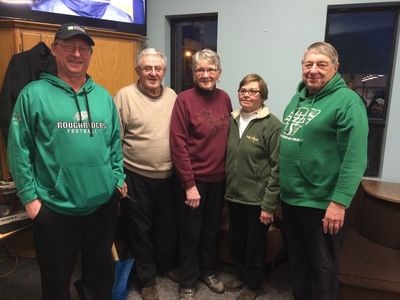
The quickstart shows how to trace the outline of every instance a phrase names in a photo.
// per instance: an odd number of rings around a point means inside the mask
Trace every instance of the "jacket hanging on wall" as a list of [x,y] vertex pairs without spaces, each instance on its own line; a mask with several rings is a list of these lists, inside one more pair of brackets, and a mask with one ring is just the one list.
[[41,73],[45,71],[52,73],[55,72],[56,66],[55,59],[50,50],[43,42],[40,42],[29,50],[13,55],[9,63],[4,79],[0,94],[0,128],[6,140],[7,139],[9,126],[13,109],[18,95],[25,85],[32,81],[39,79]]

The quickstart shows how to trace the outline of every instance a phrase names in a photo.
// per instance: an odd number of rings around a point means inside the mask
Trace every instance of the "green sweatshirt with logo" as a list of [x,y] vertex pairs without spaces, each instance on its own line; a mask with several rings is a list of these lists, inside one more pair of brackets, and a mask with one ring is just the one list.
[[336,74],[320,91],[313,95],[308,96],[306,87],[303,82],[299,84],[296,94],[286,108],[283,117],[280,150],[280,183],[282,200],[289,205],[326,209],[331,201],[336,202],[348,207],[357,189],[365,170],[367,158],[368,121],[365,106],[361,98],[353,91],[347,87],[340,74]]
[[8,158],[10,169],[18,191],[18,195],[22,203],[26,204],[35,199],[40,199],[44,205],[57,212],[69,215],[87,215],[109,200],[117,187],[121,187],[124,181],[122,149],[120,140],[118,115],[111,96],[104,88],[94,83],[89,76],[80,90],[76,92],[62,80],[56,76],[48,73],[43,73],[38,81],[31,82],[21,92],[15,105],[10,127],[8,143]]

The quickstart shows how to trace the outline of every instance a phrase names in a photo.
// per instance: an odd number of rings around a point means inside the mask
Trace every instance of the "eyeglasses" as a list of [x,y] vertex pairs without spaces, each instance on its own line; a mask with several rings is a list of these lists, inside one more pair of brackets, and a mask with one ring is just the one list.
[[211,74],[215,74],[219,69],[213,68],[198,68],[193,70],[197,74],[203,74],[207,72],[207,73]]
[[54,45],[57,45],[63,48],[64,51],[68,53],[72,53],[76,51],[77,48],[81,56],[86,56],[92,53],[92,48],[81,47],[79,46],[67,43],[57,43]]
[[249,96],[254,96],[261,92],[260,90],[253,90],[239,89],[238,91],[239,95],[243,96],[243,94],[244,96],[247,92]]
[[329,67],[330,63],[325,61],[320,61],[322,62],[304,62],[302,65],[303,69],[307,70],[311,70],[313,67],[315,65],[317,69],[321,70],[325,70]]
[[142,67],[140,66],[137,67],[137,68],[145,73],[151,73],[153,71],[157,73],[160,73],[164,70],[163,66],[152,66],[146,65]]

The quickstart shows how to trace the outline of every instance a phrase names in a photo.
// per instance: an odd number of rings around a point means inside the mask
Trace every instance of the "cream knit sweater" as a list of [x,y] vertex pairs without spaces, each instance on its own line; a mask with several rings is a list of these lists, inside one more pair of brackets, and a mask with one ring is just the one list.
[[150,178],[168,178],[172,173],[172,165],[170,153],[169,137],[171,114],[176,97],[176,93],[170,87],[164,87],[162,94],[159,98],[155,99],[146,96],[138,89],[137,84],[133,84],[120,89],[115,96],[114,101],[117,107],[120,119],[121,129],[121,138],[123,147],[124,159],[124,166],[129,170]]

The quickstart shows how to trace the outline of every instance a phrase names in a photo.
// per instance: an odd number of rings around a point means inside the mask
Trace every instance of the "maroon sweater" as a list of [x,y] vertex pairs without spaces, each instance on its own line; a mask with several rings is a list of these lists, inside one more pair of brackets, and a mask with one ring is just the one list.
[[216,182],[225,179],[224,168],[225,155],[229,125],[229,119],[232,108],[231,102],[227,93],[217,88],[210,92],[199,89],[195,87],[179,93],[173,109],[170,128],[170,143],[172,160],[176,171],[185,187],[188,188],[195,186],[195,180],[206,182]]

